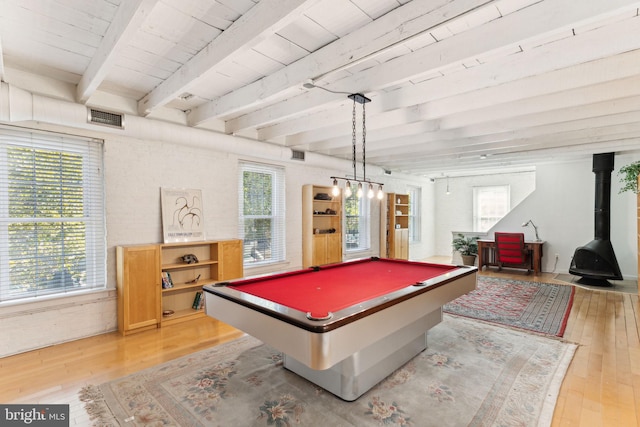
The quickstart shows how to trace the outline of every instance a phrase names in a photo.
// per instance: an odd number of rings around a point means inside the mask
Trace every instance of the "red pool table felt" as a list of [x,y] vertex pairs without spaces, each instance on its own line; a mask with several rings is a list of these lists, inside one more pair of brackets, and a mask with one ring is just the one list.
[[230,284],[229,288],[259,297],[302,312],[309,313],[315,317],[320,317],[387,294],[441,275],[458,268],[452,265],[445,265],[396,260],[372,258],[324,266],[316,269],[309,269],[237,281]]

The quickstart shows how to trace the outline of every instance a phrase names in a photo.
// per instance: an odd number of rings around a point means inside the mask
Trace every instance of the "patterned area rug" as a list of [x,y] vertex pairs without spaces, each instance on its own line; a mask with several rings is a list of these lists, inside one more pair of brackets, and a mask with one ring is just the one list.
[[86,387],[79,393],[89,414],[98,426],[339,426],[391,425],[440,426],[527,426],[550,425],[559,388],[576,346],[554,339],[453,316],[445,316],[444,321],[429,332],[427,349],[354,402],[346,402],[283,368],[280,353],[249,336],[97,386]]
[[575,290],[573,286],[485,277],[478,276],[477,289],[443,306],[444,311],[448,313],[526,330],[543,334],[562,337],[566,328],[566,324],[573,302],[573,298]]

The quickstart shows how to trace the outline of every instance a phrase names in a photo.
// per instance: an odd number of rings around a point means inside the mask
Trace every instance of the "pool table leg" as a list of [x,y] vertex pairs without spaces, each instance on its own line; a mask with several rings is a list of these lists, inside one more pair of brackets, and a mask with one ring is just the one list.
[[442,321],[442,310],[438,309],[420,318],[413,323],[357,352],[331,367],[325,370],[315,370],[289,356],[284,355],[284,367],[347,401],[353,401],[405,364],[427,347],[427,336],[425,332]]

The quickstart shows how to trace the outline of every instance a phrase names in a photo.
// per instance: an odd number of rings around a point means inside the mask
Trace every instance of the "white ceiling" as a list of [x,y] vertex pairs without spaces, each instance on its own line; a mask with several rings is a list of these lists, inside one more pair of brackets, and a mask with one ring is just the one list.
[[[115,108],[121,98],[137,105],[137,114],[151,117],[175,109],[189,126],[203,127],[305,151],[352,159],[352,102],[346,95],[359,92],[372,100],[366,104],[366,161],[392,171],[429,176],[452,175],[470,169],[497,170],[586,157],[598,152],[639,150],[640,146],[640,2],[623,0],[85,0],[0,0],[0,78],[10,84],[55,97],[51,82],[64,82],[76,102]],[[357,119],[358,157],[361,151],[361,117]]]

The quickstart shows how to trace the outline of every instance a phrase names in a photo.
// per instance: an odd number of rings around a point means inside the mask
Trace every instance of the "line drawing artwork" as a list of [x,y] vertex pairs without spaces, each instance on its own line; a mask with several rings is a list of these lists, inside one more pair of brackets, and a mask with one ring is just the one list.
[[199,241],[204,240],[204,214],[202,194],[202,190],[192,189],[177,189],[161,188],[161,201],[163,233],[165,243],[176,242]]
[[175,205],[179,207],[174,211],[173,219],[175,224],[176,219],[181,229],[185,229],[185,223],[190,222],[190,229],[194,229],[194,223],[197,229],[200,225],[202,211],[199,206],[200,202],[199,198],[194,195],[190,204],[186,197],[183,196],[176,198]]

